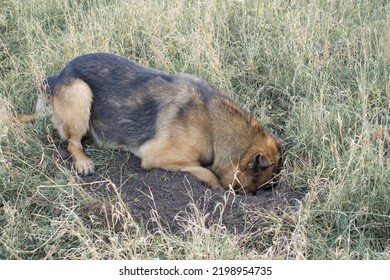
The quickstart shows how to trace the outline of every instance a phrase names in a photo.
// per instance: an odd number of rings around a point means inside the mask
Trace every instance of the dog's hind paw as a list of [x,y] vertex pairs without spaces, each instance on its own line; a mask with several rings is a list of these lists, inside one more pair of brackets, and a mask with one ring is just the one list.
[[92,175],[94,172],[94,166],[91,160],[89,159],[87,160],[79,160],[75,162],[74,161],[74,166],[78,174],[82,175],[80,176],[85,176]]

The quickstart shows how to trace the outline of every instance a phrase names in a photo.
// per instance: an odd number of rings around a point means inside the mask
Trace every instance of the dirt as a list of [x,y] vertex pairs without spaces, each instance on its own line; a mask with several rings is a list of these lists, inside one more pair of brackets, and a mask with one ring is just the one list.
[[172,233],[179,233],[190,223],[194,222],[194,217],[201,217],[195,222],[203,224],[207,227],[215,225],[223,225],[229,232],[239,234],[258,230],[261,225],[261,216],[254,219],[248,217],[252,210],[272,212],[276,213],[283,208],[295,205],[304,197],[304,193],[295,191],[285,183],[280,181],[266,188],[259,190],[255,196],[249,196],[235,195],[229,192],[223,192],[208,188],[191,174],[183,172],[171,172],[161,169],[146,170],[141,168],[139,158],[125,153],[116,153],[115,162],[108,162],[109,167],[105,167],[104,175],[98,171],[92,176],[82,177],[85,183],[111,180],[119,190],[122,198],[130,210],[132,216],[136,222],[143,226],[145,230],[153,231],[162,230]]

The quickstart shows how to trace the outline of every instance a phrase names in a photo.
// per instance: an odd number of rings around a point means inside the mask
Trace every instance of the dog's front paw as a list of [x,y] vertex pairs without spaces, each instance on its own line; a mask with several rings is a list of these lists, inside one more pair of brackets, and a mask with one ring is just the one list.
[[215,183],[211,185],[210,184],[210,188],[224,192],[225,191],[227,190],[219,183],[219,181]]
[[211,179],[207,182],[205,182],[208,188],[209,187],[210,189],[214,189],[220,191],[226,191],[226,190],[222,185],[219,180],[215,177],[216,178],[209,178]]
[[74,162],[74,166],[78,174],[85,176],[92,175],[94,172],[94,166],[91,160],[89,159],[85,159],[83,160],[79,160]]

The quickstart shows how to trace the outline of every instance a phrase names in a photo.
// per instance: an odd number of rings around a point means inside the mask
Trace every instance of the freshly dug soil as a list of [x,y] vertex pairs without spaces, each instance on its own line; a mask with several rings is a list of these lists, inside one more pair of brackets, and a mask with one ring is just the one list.
[[180,234],[186,224],[193,222],[202,224],[206,227],[210,227],[216,223],[225,227],[229,232],[239,234],[258,230],[261,225],[261,216],[254,220],[248,217],[252,211],[277,212],[281,209],[294,205],[304,197],[304,193],[295,191],[284,182],[278,182],[271,187],[265,188],[258,191],[256,196],[249,196],[235,195],[230,192],[223,192],[208,188],[191,174],[183,172],[171,172],[161,169],[146,170],[141,168],[139,159],[131,154],[119,153],[114,162],[109,162],[104,172],[105,175],[99,174],[99,169],[93,176],[83,177],[84,183],[109,180],[115,184],[121,194],[122,199],[129,208],[132,216],[136,222],[144,226],[145,230],[154,231],[162,229],[169,232]]

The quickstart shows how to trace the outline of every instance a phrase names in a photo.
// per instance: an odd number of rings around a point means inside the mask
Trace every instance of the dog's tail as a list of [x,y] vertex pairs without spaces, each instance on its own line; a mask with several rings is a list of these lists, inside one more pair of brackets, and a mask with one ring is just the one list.
[[58,75],[53,75],[55,76],[51,76],[44,80],[39,89],[38,93],[38,97],[36,105],[34,114],[26,115],[21,114],[14,117],[15,121],[26,123],[30,123],[48,114],[52,114],[52,110],[50,104],[50,100],[54,89],[57,82]]

